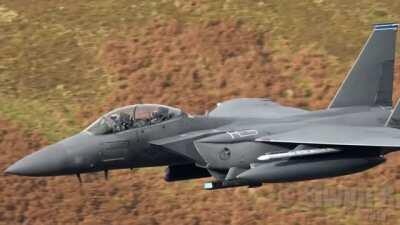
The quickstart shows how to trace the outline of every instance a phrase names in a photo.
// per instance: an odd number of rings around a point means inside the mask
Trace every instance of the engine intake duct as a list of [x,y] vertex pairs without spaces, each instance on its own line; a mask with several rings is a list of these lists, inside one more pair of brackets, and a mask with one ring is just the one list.
[[171,165],[167,167],[165,173],[165,178],[164,176],[165,181],[170,182],[184,180],[200,178],[209,177],[211,176],[209,172],[205,169],[198,167],[193,164],[186,164],[182,165]]

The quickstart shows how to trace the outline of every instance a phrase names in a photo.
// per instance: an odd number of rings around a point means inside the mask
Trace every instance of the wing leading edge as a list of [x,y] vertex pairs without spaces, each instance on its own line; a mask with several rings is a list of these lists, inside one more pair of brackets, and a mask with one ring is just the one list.
[[374,147],[393,148],[400,148],[400,130],[387,127],[365,127],[322,125],[312,126],[298,129],[283,133],[270,135],[255,139],[259,142],[278,143],[305,144],[312,145],[352,146]]

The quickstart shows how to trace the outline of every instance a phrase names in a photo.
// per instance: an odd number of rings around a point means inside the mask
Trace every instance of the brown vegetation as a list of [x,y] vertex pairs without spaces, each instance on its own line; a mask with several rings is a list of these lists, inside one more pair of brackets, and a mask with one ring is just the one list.
[[191,112],[201,113],[214,106],[216,102],[236,97],[271,97],[280,102],[304,107],[321,108],[330,97],[334,94],[335,86],[329,78],[327,68],[336,60],[327,58],[317,49],[310,47],[299,51],[292,55],[282,54],[287,46],[283,44],[279,52],[268,46],[267,37],[247,28],[237,21],[224,22],[210,22],[200,25],[185,26],[175,21],[167,23],[163,22],[155,22],[150,26],[143,29],[141,36],[123,40],[111,40],[106,43],[103,52],[103,60],[108,69],[116,75],[119,86],[109,100],[109,106],[129,104],[140,102],[159,102],[171,105],[176,105]]
[[[162,169],[143,169],[131,171],[113,171],[108,182],[104,181],[101,174],[83,175],[84,183],[81,187],[75,177],[35,178],[4,176],[0,178],[0,224],[141,224],[145,225],[160,224],[232,224],[293,224],[316,225],[351,224],[396,224],[400,221],[397,213],[400,208],[399,189],[400,154],[390,156],[386,164],[361,174],[326,180],[273,185],[267,184],[258,189],[237,188],[211,192],[201,190],[201,185],[204,180],[169,183],[164,182]],[[189,112],[200,113],[213,106],[216,102],[235,97],[270,97],[284,104],[313,108],[324,108],[333,95],[342,77],[332,77],[328,68],[335,67],[336,59],[326,57],[323,51],[310,46],[291,54],[285,52],[289,48],[283,41],[279,51],[268,45],[268,34],[262,35],[238,22],[208,22],[204,24],[187,26],[174,22],[157,22],[134,32],[128,39],[109,40],[104,46],[101,57],[105,67],[115,75],[116,89],[111,92],[103,111],[117,106],[142,102],[152,102],[178,106]],[[2,153],[0,170],[24,155],[47,143],[37,136],[24,133],[8,122],[0,121],[0,147]],[[353,198],[341,200],[341,193],[350,193]],[[84,117],[98,116],[83,112]],[[366,192],[373,194],[364,197]]]

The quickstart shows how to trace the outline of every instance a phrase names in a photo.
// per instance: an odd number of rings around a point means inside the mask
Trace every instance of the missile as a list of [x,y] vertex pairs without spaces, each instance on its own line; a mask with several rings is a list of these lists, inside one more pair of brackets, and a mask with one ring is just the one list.
[[296,150],[291,151],[283,153],[279,153],[267,154],[260,156],[257,158],[258,160],[263,161],[275,159],[281,159],[293,157],[299,157],[304,156],[315,155],[331,153],[335,153],[340,151],[342,150],[331,148],[316,148],[316,149]]

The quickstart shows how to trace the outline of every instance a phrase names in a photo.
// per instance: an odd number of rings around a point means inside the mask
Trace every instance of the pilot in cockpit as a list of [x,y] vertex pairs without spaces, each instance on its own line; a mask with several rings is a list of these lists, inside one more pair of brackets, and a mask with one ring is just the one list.
[[113,123],[113,130],[116,132],[125,130],[130,129],[133,125],[133,121],[130,115],[126,113],[122,112],[120,113],[115,113],[110,116],[110,118]]
[[158,110],[152,112],[151,117],[151,124],[154,124],[167,120],[169,116],[169,110],[167,108],[159,107]]
[[114,110],[98,119],[87,128],[84,130],[96,135],[101,135],[105,134],[116,133],[127,130],[132,129],[139,128],[160,123],[171,119],[172,118],[186,116],[181,110],[174,108],[160,105],[152,104],[141,104],[137,105],[133,105],[120,108]]

